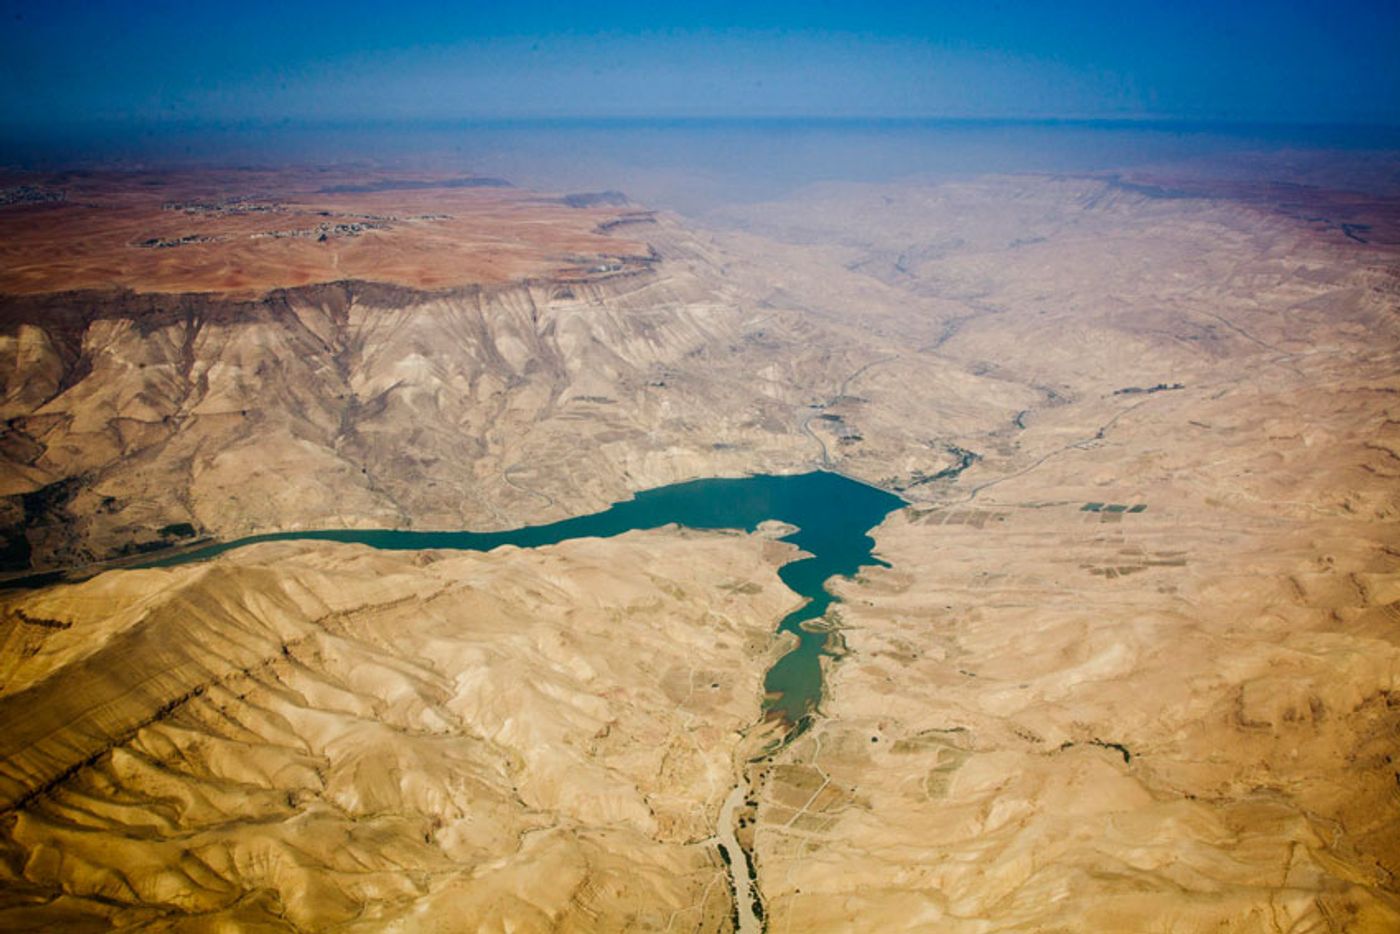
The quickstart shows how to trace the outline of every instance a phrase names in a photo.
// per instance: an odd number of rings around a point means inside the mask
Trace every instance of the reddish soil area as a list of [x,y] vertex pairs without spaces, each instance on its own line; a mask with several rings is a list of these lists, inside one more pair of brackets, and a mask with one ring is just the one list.
[[606,233],[638,210],[603,199],[575,198],[573,202],[516,189],[496,180],[338,169],[258,170],[202,170],[0,175],[0,293],[21,294],[116,288],[142,292],[201,292],[253,297],[273,289],[353,279],[427,289],[507,282],[530,278],[581,279],[612,275],[651,261],[647,246]]

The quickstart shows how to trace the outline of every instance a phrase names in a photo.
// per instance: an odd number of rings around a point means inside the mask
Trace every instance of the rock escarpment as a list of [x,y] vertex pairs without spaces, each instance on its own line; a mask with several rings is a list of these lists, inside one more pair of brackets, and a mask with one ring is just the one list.
[[[183,524],[219,538],[280,528],[364,526],[487,529],[513,526],[601,507],[635,490],[702,475],[800,466],[807,454],[791,423],[790,385],[771,386],[755,375],[767,347],[748,315],[687,273],[679,259],[665,270],[594,282],[533,282],[432,293],[360,282],[312,286],[245,301],[205,295],[80,294],[1,299],[5,485],[9,568],[72,566],[179,539],[161,530]],[[784,343],[795,345],[805,329],[789,319]]]

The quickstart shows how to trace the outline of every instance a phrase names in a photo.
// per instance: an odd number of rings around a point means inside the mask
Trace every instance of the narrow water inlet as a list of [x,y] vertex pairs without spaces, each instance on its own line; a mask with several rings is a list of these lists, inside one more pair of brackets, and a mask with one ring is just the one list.
[[752,532],[764,521],[775,520],[797,528],[780,540],[801,548],[807,555],[783,565],[777,573],[784,584],[806,600],[779,623],[778,631],[793,633],[798,644],[776,662],[765,676],[765,716],[780,718],[797,733],[822,697],[821,657],[825,652],[828,633],[802,624],[823,617],[836,599],[825,587],[831,577],[855,575],[861,567],[884,564],[873,555],[874,540],[867,533],[905,502],[896,495],[833,472],[817,471],[793,475],[760,475],[741,478],[697,480],[644,491],[601,512],[547,524],[497,532],[334,529],[269,533],[216,544],[144,563],[133,567],[165,567],[209,559],[230,550],[263,542],[311,540],[362,544],[389,550],[436,549],[486,551],[506,545],[531,548],[583,537],[611,537],[632,531],[674,524],[697,530],[737,529]]
[[[823,694],[821,656],[826,653],[827,629],[810,623],[823,618],[838,599],[825,586],[833,577],[854,575],[864,566],[884,564],[873,555],[874,540],[867,533],[904,502],[900,497],[833,472],[817,471],[798,475],[699,480],[646,491],[601,512],[549,524],[493,533],[380,530],[335,530],[275,533],[232,541],[149,562],[146,567],[167,566],[208,559],[241,546],[273,541],[320,540],[362,544],[389,550],[442,549],[485,551],[506,545],[530,548],[582,537],[606,537],[673,524],[700,530],[737,529],[753,532],[763,521],[776,520],[797,529],[781,539],[806,553],[778,568],[780,580],[804,601],[780,621],[777,632],[792,633],[798,642],[765,673],[762,720],[782,720],[781,747],[806,729]],[[734,923],[739,934],[760,934],[765,929],[753,858],[738,842],[735,817],[752,788],[743,774],[720,808],[715,838],[728,875],[733,901]]]

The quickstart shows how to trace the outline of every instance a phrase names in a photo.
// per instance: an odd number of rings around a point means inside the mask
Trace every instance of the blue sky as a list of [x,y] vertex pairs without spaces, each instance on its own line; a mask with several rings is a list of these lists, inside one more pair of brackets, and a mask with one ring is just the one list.
[[478,3],[262,2],[0,0],[0,124],[11,128],[190,121],[199,123],[621,116],[1095,118],[1400,123],[1400,2],[1231,2],[1091,2],[801,3]]

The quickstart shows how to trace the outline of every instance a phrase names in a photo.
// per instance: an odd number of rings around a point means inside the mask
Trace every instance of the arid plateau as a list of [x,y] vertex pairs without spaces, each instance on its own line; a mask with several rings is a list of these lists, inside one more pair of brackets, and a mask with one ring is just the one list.
[[[799,931],[1393,931],[1400,928],[1400,195],[1394,174],[1325,175],[1301,157],[1251,170],[995,175],[935,181],[829,182],[691,217],[646,207],[617,192],[537,193],[479,176],[355,168],[33,173],[0,175],[0,855],[0,930]],[[824,469],[904,498],[870,534],[878,563],[832,582],[821,703],[799,724],[772,716],[764,676],[797,640],[776,626],[801,601],[778,574],[800,554],[777,524],[709,532],[674,524],[529,548],[392,550],[317,540],[263,542],[185,565],[143,566],[208,542],[307,530],[506,530],[596,513],[639,492],[695,479],[807,473]]]

